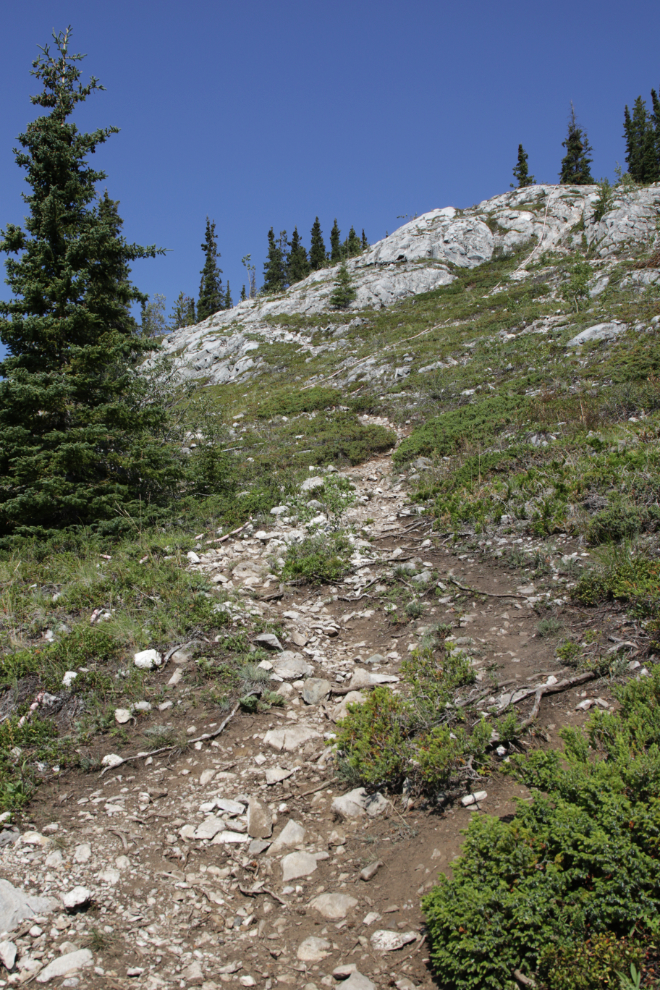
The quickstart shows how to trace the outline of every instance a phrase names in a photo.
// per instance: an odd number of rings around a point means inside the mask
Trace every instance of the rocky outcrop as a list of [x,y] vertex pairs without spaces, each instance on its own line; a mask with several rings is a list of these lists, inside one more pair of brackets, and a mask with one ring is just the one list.
[[[598,186],[564,186],[538,185],[506,193],[461,211],[452,207],[436,209],[415,218],[347,264],[357,293],[349,308],[354,311],[388,306],[404,299],[451,283],[456,277],[452,270],[477,267],[497,256],[521,252],[521,264],[511,278],[524,279],[528,274],[526,266],[547,251],[568,252],[585,239],[595,257],[606,259],[634,245],[652,245],[658,237],[656,221],[660,211],[660,184],[623,193],[617,190],[603,219],[595,220],[595,208],[600,195]],[[176,331],[163,343],[164,354],[172,358],[182,378],[202,378],[214,385],[241,379],[259,369],[259,341],[297,343],[304,348],[309,346],[307,335],[274,325],[270,319],[287,315],[315,316],[329,311],[329,301],[337,271],[336,267],[319,270],[280,295],[247,300],[196,325]]]

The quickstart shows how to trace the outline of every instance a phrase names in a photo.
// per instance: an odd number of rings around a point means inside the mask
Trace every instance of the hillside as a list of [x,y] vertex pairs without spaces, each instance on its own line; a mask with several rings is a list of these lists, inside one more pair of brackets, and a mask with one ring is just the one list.
[[606,197],[601,187],[531,186],[459,211],[448,206],[416,218],[347,264],[357,295],[347,311],[327,308],[337,269],[325,268],[276,297],[259,297],[170,335],[145,369],[179,418],[175,439],[200,474],[199,491],[147,526],[130,524],[121,538],[71,532],[45,546],[24,545],[1,559],[0,704],[0,957],[8,984],[65,979],[65,986],[163,988],[230,985],[458,990],[607,987],[639,966],[643,986],[656,986],[657,847],[660,552],[660,187],[623,185]]

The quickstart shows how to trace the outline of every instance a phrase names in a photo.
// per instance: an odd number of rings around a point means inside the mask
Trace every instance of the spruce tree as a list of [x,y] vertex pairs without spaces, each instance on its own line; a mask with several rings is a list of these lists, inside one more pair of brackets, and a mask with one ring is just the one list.
[[281,245],[282,237],[276,240],[272,226],[268,233],[268,250],[267,259],[264,265],[264,280],[263,291],[268,292],[278,292],[283,291],[287,283],[286,260]]
[[15,155],[31,191],[23,198],[29,210],[24,229],[10,223],[1,234],[0,249],[10,255],[5,266],[12,299],[0,305],[0,337],[10,352],[0,366],[0,508],[0,534],[42,535],[51,528],[104,521],[113,528],[135,510],[167,495],[177,470],[158,434],[166,418],[162,408],[149,403],[136,366],[142,354],[155,346],[141,337],[130,309],[133,303],[147,300],[130,282],[130,262],[164,252],[125,242],[116,202],[95,190],[106,174],[90,167],[87,157],[118,128],[109,127],[82,134],[68,118],[100,86],[93,76],[87,85],[80,83],[79,55],[69,53],[70,30],[53,35],[56,51],[43,47],[31,70],[44,89],[30,101],[47,112],[28,124]]
[[323,267],[327,259],[327,253],[322,234],[319,217],[317,216],[311,229],[311,235],[309,261],[311,270],[317,270]]
[[349,305],[356,297],[356,291],[352,283],[352,278],[344,261],[339,268],[336,276],[332,293],[329,300],[330,306],[335,309],[346,309]]
[[521,144],[518,145],[518,157],[516,166],[513,169],[513,174],[518,184],[518,188],[521,188],[533,185],[535,181],[534,176],[529,175],[528,162],[528,155]]
[[362,251],[366,251],[369,247],[369,245],[364,229],[362,229],[361,241],[361,245]]
[[361,253],[362,249],[361,242],[353,226],[351,226],[348,236],[343,247],[343,256],[349,258],[357,256]]
[[561,145],[566,148],[566,153],[561,163],[560,184],[573,185],[580,185],[593,184],[594,180],[590,171],[590,166],[593,160],[590,156],[592,152],[586,133],[583,128],[578,125],[573,105],[571,103],[571,115],[569,119],[567,138]]
[[626,160],[631,178],[637,183],[644,184],[656,182],[660,177],[660,158],[658,152],[658,120],[657,113],[659,109],[657,95],[652,90],[652,97],[654,110],[653,114],[649,114],[646,105],[641,96],[638,96],[633,106],[632,116],[627,105],[624,112],[624,135],[626,142]]
[[330,258],[331,262],[335,263],[342,260],[342,249],[340,237],[340,229],[338,228],[337,219],[335,218],[333,227],[332,227],[330,235]]
[[170,328],[174,330],[194,325],[196,321],[195,316],[195,305],[194,300],[181,291],[173,306],[172,312],[170,316]]
[[218,266],[218,260],[219,255],[215,233],[216,221],[210,221],[207,215],[204,242],[201,247],[205,257],[204,266],[200,273],[201,277],[197,310],[197,316],[199,323],[224,308],[225,296],[222,287],[221,275],[222,271]]
[[287,264],[288,272],[288,280],[290,284],[300,281],[306,277],[310,271],[310,267],[306,249],[302,244],[296,226],[294,229],[290,244]]
[[241,290],[240,300],[241,302],[246,300],[247,298],[246,289],[245,284],[243,284]]

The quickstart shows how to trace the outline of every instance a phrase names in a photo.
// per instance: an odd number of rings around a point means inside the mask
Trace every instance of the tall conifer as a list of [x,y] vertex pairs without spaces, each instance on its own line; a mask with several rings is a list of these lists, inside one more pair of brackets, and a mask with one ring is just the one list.
[[529,175],[528,160],[528,155],[521,144],[518,145],[518,154],[517,163],[513,170],[514,178],[517,180],[518,188],[526,187],[533,185],[535,180],[534,176]]
[[338,227],[337,219],[335,218],[333,227],[332,227],[330,235],[330,260],[334,263],[341,261],[342,257],[342,249],[340,237],[340,230]]
[[224,301],[224,309],[232,309],[233,305],[231,294],[229,281],[227,281],[225,294]]
[[154,344],[141,338],[129,307],[147,299],[130,282],[130,261],[163,252],[125,242],[116,202],[106,194],[99,198],[95,187],[106,175],[90,167],[87,159],[117,128],[109,127],[82,134],[68,118],[100,86],[93,76],[87,85],[80,84],[79,54],[69,54],[70,29],[54,35],[55,53],[45,45],[31,70],[44,89],[30,101],[45,110],[19,137],[15,160],[25,171],[30,193],[23,196],[29,210],[24,229],[10,223],[1,234],[0,249],[11,255],[6,262],[7,282],[14,296],[0,306],[0,337],[10,352],[0,366],[0,508],[0,533],[41,534],[54,527],[103,521],[113,527],[134,509],[164,495],[176,476],[176,468],[156,433],[164,423],[164,410],[147,402],[135,363]]
[[657,95],[652,90],[653,113],[649,114],[646,105],[641,96],[636,98],[631,115],[627,105],[624,112],[624,135],[626,142],[626,159],[629,174],[634,181],[641,184],[653,183],[660,179],[660,159],[658,139],[660,132],[660,122],[658,118],[659,105]]
[[311,270],[318,270],[324,265],[327,259],[327,254],[320,224],[319,218],[317,215],[311,230],[311,236],[309,262]]
[[560,184],[575,185],[593,184],[594,180],[590,171],[590,166],[593,160],[590,156],[592,152],[586,133],[583,128],[578,125],[573,104],[571,104],[571,115],[569,119],[567,137],[562,144],[566,149],[566,153],[561,163]]
[[306,249],[302,244],[296,227],[295,226],[291,239],[287,265],[288,269],[288,279],[290,285],[305,278],[310,273],[310,268]]
[[185,327],[194,325],[196,321],[195,314],[195,303],[193,298],[186,296],[184,292],[180,292],[173,306],[172,312],[170,316],[170,328],[174,330]]
[[353,226],[351,226],[349,233],[344,245],[343,256],[349,258],[354,257],[360,254],[362,250],[360,238],[358,236]]
[[267,259],[264,265],[264,281],[263,290],[266,292],[277,292],[281,291],[285,288],[287,283],[286,260],[281,245],[281,238],[276,240],[272,226],[268,233],[268,250]]
[[361,245],[362,251],[364,251],[368,249],[369,245],[364,229],[362,229],[361,241]]
[[215,232],[216,224],[207,217],[204,242],[201,246],[205,259],[203,268],[200,272],[201,276],[198,302],[197,307],[197,317],[200,322],[224,308],[225,296],[222,287],[221,270],[218,265],[219,254]]

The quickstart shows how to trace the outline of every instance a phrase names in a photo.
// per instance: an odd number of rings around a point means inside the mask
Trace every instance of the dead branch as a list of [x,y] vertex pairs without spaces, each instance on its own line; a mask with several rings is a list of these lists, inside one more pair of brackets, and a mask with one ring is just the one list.
[[507,598],[512,599],[527,600],[527,596],[518,595],[513,593],[509,594],[505,594],[491,593],[479,590],[463,585],[454,578],[450,576],[446,580],[455,585],[462,590],[479,596],[483,596],[499,598]]

